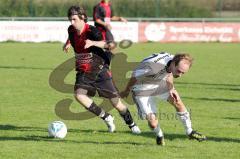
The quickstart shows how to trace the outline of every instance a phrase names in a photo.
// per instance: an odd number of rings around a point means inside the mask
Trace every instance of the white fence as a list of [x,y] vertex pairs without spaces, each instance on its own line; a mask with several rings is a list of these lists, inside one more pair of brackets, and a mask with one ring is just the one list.
[[[112,22],[112,32],[114,36],[116,42],[126,39],[135,42],[145,42],[149,41],[162,42],[210,42],[214,41],[223,42],[240,42],[240,22],[208,22],[204,21],[194,22],[155,22],[133,22],[131,21],[126,23],[118,22]],[[68,21],[38,21],[15,21],[15,19],[12,21],[7,20],[3,21],[0,21],[0,42],[11,40],[13,41],[28,42],[43,42],[54,41],[65,42],[68,36],[67,29],[70,24]],[[93,22],[89,22],[89,24],[93,24]]]

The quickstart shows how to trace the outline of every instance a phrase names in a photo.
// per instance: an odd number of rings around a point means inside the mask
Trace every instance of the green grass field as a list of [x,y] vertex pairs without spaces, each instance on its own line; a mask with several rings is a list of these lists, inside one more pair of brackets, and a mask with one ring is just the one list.
[[[142,131],[142,135],[132,135],[115,109],[110,111],[115,117],[115,121],[117,128],[117,132],[112,134],[108,133],[105,124],[97,118],[93,118],[88,120],[64,120],[57,116],[55,112],[55,105],[61,100],[68,98],[74,100],[72,93],[66,93],[60,92],[52,88],[49,84],[49,77],[52,71],[59,65],[74,55],[72,53],[66,54],[61,51],[62,44],[58,43],[43,43],[39,44],[31,43],[0,43],[0,130],[0,159],[31,159],[62,158],[82,158],[86,159],[101,158],[122,158],[126,159],[131,158],[157,158],[172,159],[176,158],[193,159],[218,158],[237,159],[240,155],[240,77],[239,72],[240,44],[205,43],[160,44],[156,43],[135,44],[127,49],[122,49],[118,48],[118,52],[125,52],[115,56],[113,60],[113,70],[118,70],[119,72],[114,71],[113,74],[116,83],[121,91],[126,81],[123,76],[123,73],[131,70],[132,65],[154,52],[167,51],[172,53],[181,52],[190,52],[195,59],[194,64],[189,73],[181,78],[176,80],[176,86],[183,100],[190,111],[194,128],[203,133],[208,137],[208,141],[199,143],[200,142],[190,140],[185,136],[183,128],[181,124],[175,117],[174,108],[167,103],[163,102],[159,102],[159,114],[161,126],[165,133],[166,143],[166,147],[160,147],[155,144],[155,138],[153,134],[149,129],[146,122],[138,119],[135,106],[131,102],[130,98],[125,101],[130,104],[129,107]],[[49,123],[55,120],[61,120],[66,123],[69,131],[66,138],[62,140],[48,138],[47,128]],[[70,109],[74,114],[85,111],[75,100],[71,105]],[[75,74],[72,70],[65,79],[66,84],[73,84],[75,80]],[[94,99],[100,104],[103,100],[96,98]]]

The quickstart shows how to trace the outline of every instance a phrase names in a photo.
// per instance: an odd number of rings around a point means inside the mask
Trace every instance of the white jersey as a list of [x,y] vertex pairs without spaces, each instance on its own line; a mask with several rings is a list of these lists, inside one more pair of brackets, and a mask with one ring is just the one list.
[[136,84],[133,86],[133,90],[135,95],[152,96],[162,94],[168,92],[169,90],[166,84],[166,79],[169,74],[166,70],[166,67],[169,62],[173,59],[174,55],[172,55],[166,52],[161,52],[163,53],[156,53],[144,59],[136,69],[134,70],[133,75],[137,80]]

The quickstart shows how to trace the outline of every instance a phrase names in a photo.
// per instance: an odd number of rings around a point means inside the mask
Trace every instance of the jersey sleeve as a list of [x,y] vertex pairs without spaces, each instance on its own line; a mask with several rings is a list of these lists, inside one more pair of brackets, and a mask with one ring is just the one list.
[[97,4],[94,8],[94,11],[93,16],[94,20],[101,19],[102,19],[103,15],[102,17],[101,11],[101,7],[98,5]]
[[138,78],[149,76],[154,74],[154,73],[150,65],[148,64],[150,63],[142,63],[133,71],[132,75],[133,77]]
[[68,34],[73,33],[74,32],[74,28],[71,24],[68,28]]
[[71,24],[68,28],[68,39],[73,47],[74,47],[75,44],[74,39],[74,34],[75,30],[73,26]]
[[137,78],[147,77],[149,76],[156,75],[160,70],[165,69],[165,65],[160,63],[148,62],[142,62],[133,72],[133,76]]

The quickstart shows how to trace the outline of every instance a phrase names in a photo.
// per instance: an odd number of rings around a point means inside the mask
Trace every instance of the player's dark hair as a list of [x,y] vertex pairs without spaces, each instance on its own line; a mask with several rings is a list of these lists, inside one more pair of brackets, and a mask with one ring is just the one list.
[[82,7],[78,6],[71,6],[68,11],[68,17],[70,20],[70,17],[74,15],[78,15],[79,18],[84,20],[84,22],[87,22],[87,16],[85,11]]
[[190,67],[191,67],[193,60],[193,59],[189,54],[183,53],[181,54],[176,54],[172,60],[174,62],[175,66],[178,66],[179,62],[184,59],[185,60],[186,60],[190,63]]

